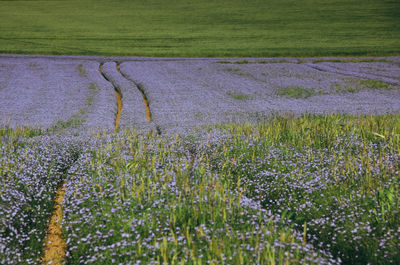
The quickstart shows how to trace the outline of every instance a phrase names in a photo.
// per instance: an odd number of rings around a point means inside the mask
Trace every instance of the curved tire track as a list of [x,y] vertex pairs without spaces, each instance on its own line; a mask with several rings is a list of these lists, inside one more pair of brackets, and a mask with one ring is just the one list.
[[318,65],[307,63],[306,65],[311,68],[318,71],[327,73],[331,73],[354,78],[368,79],[377,80],[388,83],[392,85],[400,85],[400,81],[381,75],[377,75],[351,71],[345,71],[341,69],[339,68],[341,67],[335,67],[328,65]]
[[117,110],[115,118],[115,123],[114,121],[115,126],[115,130],[118,130],[119,126],[120,117],[122,112],[123,104],[122,98],[123,96],[121,91],[118,86],[117,86],[112,82],[109,79],[103,72],[102,70],[103,66],[102,62],[99,66],[99,71],[104,78],[105,79],[113,85],[116,96],[117,104]]
[[121,75],[123,77],[127,80],[131,82],[138,90],[142,94],[143,100],[145,106],[146,112],[146,117],[147,121],[151,122],[155,128],[156,131],[158,135],[161,135],[161,131],[160,126],[159,126],[153,121],[152,117],[152,113],[150,107],[150,102],[146,94],[145,88],[144,88],[142,84],[136,82],[123,72],[120,69],[120,63],[118,63],[116,68],[117,70]]
[[123,103],[124,107],[119,120],[119,126],[125,128],[134,128],[140,131],[150,131],[157,131],[155,123],[146,119],[146,108],[143,107],[143,96],[135,84],[125,78],[121,74],[118,70],[118,64],[114,62],[105,62],[101,68],[101,72],[105,79],[109,81],[113,86],[116,91],[123,97]]

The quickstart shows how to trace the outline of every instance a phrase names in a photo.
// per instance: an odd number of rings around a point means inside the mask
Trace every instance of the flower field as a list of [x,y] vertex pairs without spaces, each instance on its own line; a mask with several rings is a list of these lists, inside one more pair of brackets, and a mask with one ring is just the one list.
[[83,126],[87,130],[94,129],[107,130],[113,128],[116,99],[112,87],[101,76],[98,71],[99,63],[90,61],[69,59],[24,58],[0,57],[0,125],[14,128],[20,126],[38,127],[59,132],[65,129],[80,131],[79,127]]
[[250,122],[255,124],[274,114],[291,113],[298,115],[310,113],[317,114],[341,113],[354,115],[395,113],[400,111],[400,57],[370,58],[333,58],[239,59],[190,59],[122,57],[111,58],[91,57],[0,55],[0,125],[14,128],[21,126],[39,127],[54,132],[80,133],[95,130],[112,130],[115,126],[115,120],[118,112],[115,91],[120,91],[122,98],[122,110],[119,121],[119,127],[123,129],[133,129],[143,133],[152,130],[162,134],[170,134],[183,133],[209,125],[230,122]]
[[232,59],[112,58],[3,55],[0,61],[0,264],[400,264],[400,181],[400,57],[374,58]]
[[351,114],[382,114],[400,111],[400,64],[385,60],[374,59],[370,61],[353,61],[346,59],[337,62],[329,60],[291,59],[282,60],[264,59],[234,60],[158,60],[124,61],[120,65],[120,71],[124,77],[140,85],[148,97],[154,123],[165,133],[173,133],[185,131],[204,125],[232,122],[250,122],[255,123],[264,121],[265,117],[278,113],[293,113],[297,115],[309,113],[318,114],[340,113]]
[[1,186],[0,193],[0,264],[36,264],[43,250],[43,243],[47,228],[47,222],[51,214],[56,189],[65,178],[69,167],[76,159],[79,149],[74,139],[64,139],[60,141],[54,137],[42,135],[41,131],[29,129],[22,129],[10,130],[0,129],[1,144],[0,157]]
[[400,265],[400,0],[345,1],[243,0],[180,0],[78,1],[30,0],[0,1],[0,265],[140,265],[287,265],[291,264]]
[[273,116],[260,124],[224,124],[205,127],[195,133],[171,135],[139,134],[132,130],[122,130],[118,133],[94,133],[81,136],[51,135],[46,131],[25,128],[1,130],[1,151],[0,170],[3,177],[0,192],[0,264],[37,264],[42,256],[46,223],[50,215],[56,190],[63,181],[67,184],[63,204],[62,232],[67,246],[64,264],[323,264],[398,264],[400,260],[400,196],[399,192],[400,150],[400,120],[398,114],[350,116],[333,114],[331,115]]

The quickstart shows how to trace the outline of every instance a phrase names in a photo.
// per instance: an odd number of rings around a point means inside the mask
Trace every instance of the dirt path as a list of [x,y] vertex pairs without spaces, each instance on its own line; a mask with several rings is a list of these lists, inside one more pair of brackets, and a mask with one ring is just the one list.
[[45,240],[44,254],[42,260],[42,264],[51,264],[56,265],[61,264],[65,258],[66,252],[66,244],[62,236],[61,220],[63,215],[62,210],[62,203],[64,198],[65,190],[65,182],[58,188],[53,213],[50,219],[50,222]]

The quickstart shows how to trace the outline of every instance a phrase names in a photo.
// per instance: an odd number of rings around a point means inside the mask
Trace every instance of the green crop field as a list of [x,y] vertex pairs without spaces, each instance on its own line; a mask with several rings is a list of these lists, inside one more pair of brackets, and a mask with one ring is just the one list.
[[270,56],[280,56],[381,55],[400,55],[400,2],[396,0],[373,0],[369,1],[355,0],[268,0],[260,0],[246,1],[242,0],[220,1],[205,0],[189,1],[178,0],[170,1],[161,0],[103,1],[81,0],[83,1],[0,1],[0,53],[37,54],[57,54],[80,55],[200,57],[237,56],[259,57]]

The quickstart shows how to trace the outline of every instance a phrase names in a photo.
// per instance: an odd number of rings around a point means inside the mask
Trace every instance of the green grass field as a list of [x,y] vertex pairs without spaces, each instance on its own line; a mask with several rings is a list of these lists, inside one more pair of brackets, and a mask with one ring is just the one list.
[[120,56],[159,56],[192,57],[246,56],[253,57],[276,56],[327,56],[332,55],[345,56],[349,55],[359,56],[366,55],[377,56],[400,55],[400,2],[396,0],[373,0],[369,1],[355,0],[312,0],[298,1],[292,0],[214,1],[208,0],[186,1],[181,0],[167,1],[158,0],[102,1],[83,0],[81,1],[0,1],[0,53],[33,54],[101,55]]

